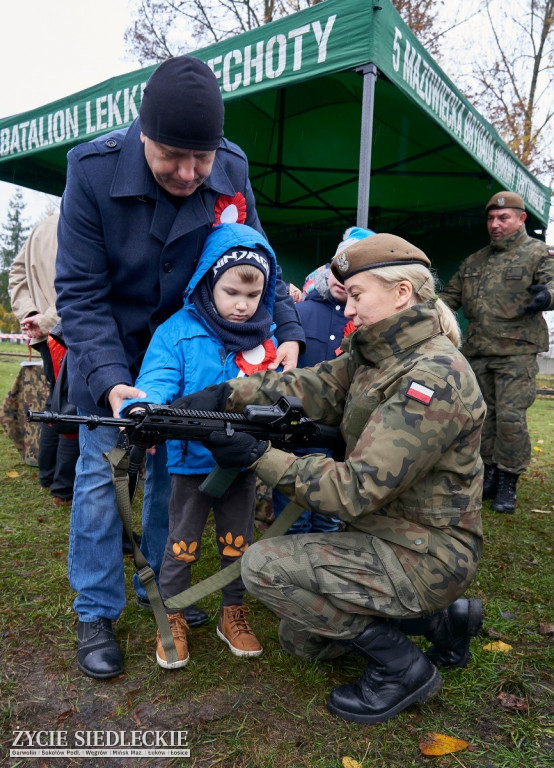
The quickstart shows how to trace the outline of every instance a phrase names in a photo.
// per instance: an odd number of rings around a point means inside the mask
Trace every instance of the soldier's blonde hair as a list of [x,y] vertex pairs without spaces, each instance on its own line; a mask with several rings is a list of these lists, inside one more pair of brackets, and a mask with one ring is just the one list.
[[446,303],[437,296],[437,281],[433,273],[423,264],[413,264],[372,269],[370,273],[378,278],[384,285],[391,286],[405,280],[411,283],[413,290],[413,299],[412,304],[434,301],[440,320],[443,331],[452,343],[459,348],[461,343],[461,333],[456,316]]

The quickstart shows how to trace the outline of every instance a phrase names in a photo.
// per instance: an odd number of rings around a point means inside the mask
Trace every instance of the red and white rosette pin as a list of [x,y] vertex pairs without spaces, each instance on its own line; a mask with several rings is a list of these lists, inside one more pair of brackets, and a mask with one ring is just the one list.
[[262,344],[250,350],[238,352],[235,357],[235,361],[240,371],[237,377],[245,376],[249,376],[257,372],[267,370],[269,364],[275,360],[276,356],[276,349],[272,340],[268,339]]
[[245,197],[238,191],[234,196],[220,195],[216,201],[214,208],[215,216],[215,222],[213,226],[224,223],[236,223],[245,224],[247,215],[247,209]]

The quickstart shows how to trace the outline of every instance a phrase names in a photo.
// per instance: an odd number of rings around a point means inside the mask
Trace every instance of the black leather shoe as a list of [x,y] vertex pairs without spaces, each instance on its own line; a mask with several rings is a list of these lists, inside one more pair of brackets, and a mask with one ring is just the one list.
[[113,632],[111,619],[101,618],[96,621],[90,622],[78,621],[77,636],[78,646],[77,661],[80,670],[90,677],[98,679],[105,679],[117,676],[123,672],[123,666],[121,653]]
[[189,627],[197,627],[209,622],[209,616],[206,612],[195,605],[191,605],[183,610],[182,613]]
[[[191,605],[181,612],[189,627],[197,627],[203,625],[209,621],[209,616],[206,612],[195,605]],[[143,609],[152,612],[152,608],[149,600],[138,595],[137,596],[136,600],[138,606]]]

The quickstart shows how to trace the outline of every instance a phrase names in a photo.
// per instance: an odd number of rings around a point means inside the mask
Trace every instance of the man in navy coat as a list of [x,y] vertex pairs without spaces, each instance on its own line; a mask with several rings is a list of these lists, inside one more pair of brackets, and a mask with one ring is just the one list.
[[[133,385],[153,331],[182,305],[182,293],[192,275],[206,236],[214,224],[224,221],[246,223],[262,232],[249,179],[247,158],[239,147],[223,138],[223,104],[217,80],[208,66],[194,57],[182,56],[163,61],[147,82],[138,119],[130,126],[74,148],[68,155],[67,183],[61,204],[56,281],[57,304],[68,349],[69,400],[84,414],[117,415],[123,400],[143,395]],[[111,622],[118,619],[125,603],[120,524],[109,465],[101,457],[114,446],[119,430],[102,426],[92,431],[82,428],[71,521],[68,566],[70,584],[78,594],[73,605],[78,614],[78,665],[85,674],[100,679],[119,675],[124,667]],[[169,484],[163,448],[148,458],[143,510],[141,550],[157,574],[167,537]],[[273,368],[283,364],[284,370],[295,367],[304,336],[285,284],[279,279],[274,312],[279,349]],[[139,605],[148,605],[145,590],[135,577]]]

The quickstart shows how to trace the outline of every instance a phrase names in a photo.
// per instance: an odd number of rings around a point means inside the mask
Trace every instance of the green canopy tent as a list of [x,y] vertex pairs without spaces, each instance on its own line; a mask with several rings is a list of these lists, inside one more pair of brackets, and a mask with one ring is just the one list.
[[[550,194],[511,153],[494,130],[467,101],[419,43],[388,0],[326,0],[308,9],[194,53],[209,64],[220,81],[226,107],[225,133],[246,151],[260,218],[277,251],[286,278],[299,283],[307,272],[330,257],[345,228],[354,224],[403,235],[427,251],[445,280],[463,256],[486,242],[483,205],[494,192],[505,187],[523,195],[529,213],[528,228],[543,234],[548,222]],[[76,144],[130,123],[137,115],[143,88],[154,67],[149,67],[107,81],[32,111],[0,120],[0,179],[58,195],[64,189],[67,151]]]

